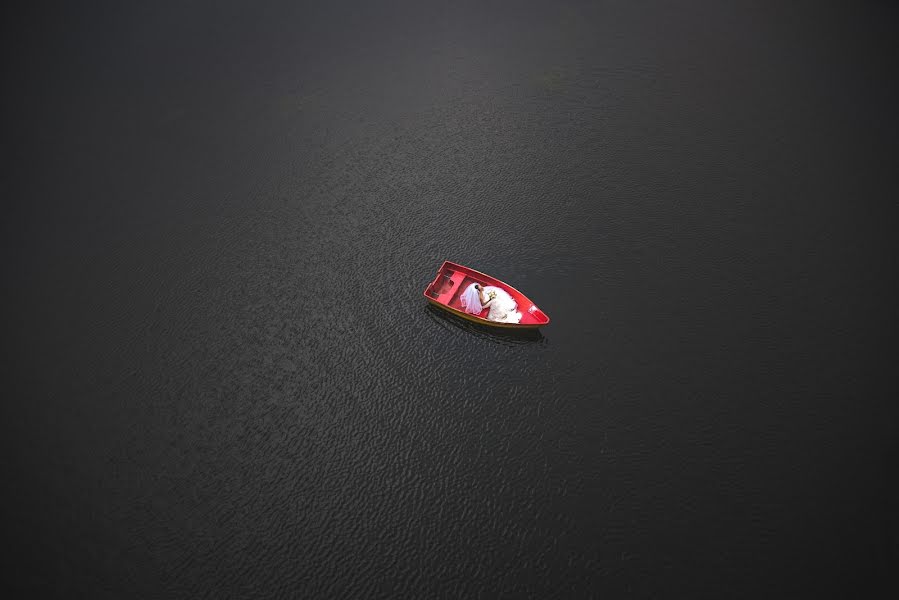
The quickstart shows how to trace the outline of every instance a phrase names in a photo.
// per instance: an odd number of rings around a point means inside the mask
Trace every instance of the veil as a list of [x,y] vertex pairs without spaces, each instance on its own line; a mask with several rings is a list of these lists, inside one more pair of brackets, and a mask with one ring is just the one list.
[[460,296],[460,300],[462,307],[467,313],[478,314],[483,310],[480,300],[479,293],[475,287],[476,283],[472,283]]

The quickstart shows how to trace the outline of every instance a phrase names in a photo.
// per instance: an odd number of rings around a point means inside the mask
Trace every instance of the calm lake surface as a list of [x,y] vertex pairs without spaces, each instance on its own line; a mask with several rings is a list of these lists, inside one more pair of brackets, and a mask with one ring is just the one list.
[[[894,344],[897,222],[896,10],[887,3],[705,3],[464,2],[315,5],[209,1],[37,9],[5,18],[4,357],[5,495],[10,578],[31,597],[340,598],[534,597],[735,598],[866,597],[897,586],[888,575],[899,560],[899,435]],[[516,285],[553,318],[538,335],[502,335],[467,325],[428,307],[421,293],[444,258],[466,264]]]

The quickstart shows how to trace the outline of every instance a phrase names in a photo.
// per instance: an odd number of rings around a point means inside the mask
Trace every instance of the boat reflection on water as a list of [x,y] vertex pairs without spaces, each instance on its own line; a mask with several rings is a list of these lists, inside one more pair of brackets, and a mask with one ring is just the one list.
[[538,344],[544,346],[548,344],[548,340],[539,329],[505,329],[492,327],[464,319],[432,305],[426,305],[425,309],[429,317],[437,324],[445,329],[458,329],[470,334],[499,344],[506,345]]

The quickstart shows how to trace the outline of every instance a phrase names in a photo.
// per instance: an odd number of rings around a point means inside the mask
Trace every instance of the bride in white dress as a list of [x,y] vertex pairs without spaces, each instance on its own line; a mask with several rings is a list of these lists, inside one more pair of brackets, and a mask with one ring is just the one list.
[[474,282],[461,294],[460,301],[464,310],[472,314],[479,314],[485,308],[489,307],[488,320],[496,322],[519,323],[522,316],[517,310],[517,304],[507,292],[497,286],[482,286]]

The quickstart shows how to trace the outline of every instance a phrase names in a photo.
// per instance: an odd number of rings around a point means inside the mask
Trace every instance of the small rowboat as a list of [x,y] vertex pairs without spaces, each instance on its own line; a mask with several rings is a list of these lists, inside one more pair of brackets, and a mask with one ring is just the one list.
[[[490,276],[475,270],[446,260],[441,266],[434,280],[425,288],[424,296],[430,303],[464,319],[490,326],[517,329],[533,329],[549,323],[550,318],[522,293],[510,285]],[[464,312],[460,302],[460,296],[471,283],[477,283],[483,286],[496,286],[510,294],[517,304],[522,317],[519,323],[494,322],[487,319],[489,308],[485,308],[479,315]]]

